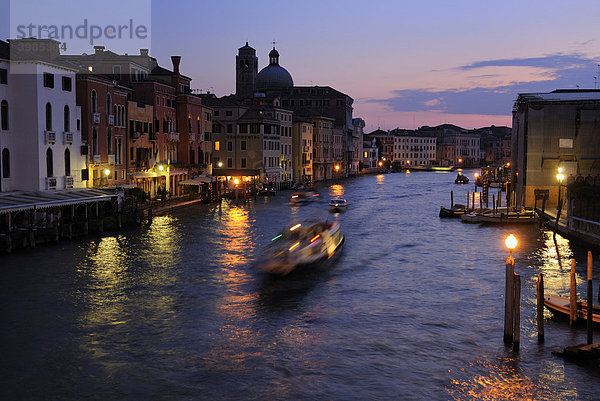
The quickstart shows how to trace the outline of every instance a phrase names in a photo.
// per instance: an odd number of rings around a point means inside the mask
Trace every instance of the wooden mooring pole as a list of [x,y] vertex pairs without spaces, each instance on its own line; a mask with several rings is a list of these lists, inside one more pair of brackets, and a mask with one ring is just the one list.
[[593,260],[591,251],[588,251],[587,260],[587,316],[587,344],[593,344],[593,296],[592,273],[592,268]]
[[576,277],[575,272],[576,262],[573,258],[571,262],[570,283],[570,326],[575,326],[577,319],[577,307],[576,286]]
[[454,206],[454,200],[453,202],[454,195],[452,190],[451,193],[451,202],[450,207],[453,208]]
[[[467,210],[469,210],[470,202],[470,194],[471,193],[467,192]],[[599,296],[600,298],[600,293]]]
[[543,343],[544,341],[544,323],[543,319],[544,315],[544,292],[543,273],[540,272],[538,276],[537,283],[537,322],[538,338],[538,342]]
[[514,274],[514,331],[513,348],[513,352],[518,352],[520,344],[520,303],[521,283],[521,279],[519,274]]
[[510,255],[506,261],[505,293],[505,304],[504,327],[504,344],[510,344],[513,339],[513,303],[514,291],[513,287],[514,273],[514,259]]

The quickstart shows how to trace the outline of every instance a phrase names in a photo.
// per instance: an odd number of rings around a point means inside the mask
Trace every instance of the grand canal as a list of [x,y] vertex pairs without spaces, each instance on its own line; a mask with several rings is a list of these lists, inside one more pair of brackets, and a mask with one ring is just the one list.
[[[455,173],[419,173],[367,176],[319,188],[321,200],[302,207],[289,205],[286,192],[239,207],[230,204],[193,206],[154,218],[152,224],[113,235],[81,239],[0,256],[0,378],[1,399],[173,399],[238,400],[561,399],[599,399],[600,373],[553,356],[550,351],[586,341],[584,329],[571,330],[564,321],[546,320],[546,343],[538,346],[535,322],[535,278],[544,271],[547,293],[568,294],[570,257],[578,260],[579,295],[583,297],[586,250],[536,227],[484,227],[438,217],[439,205],[449,205],[451,189],[458,203],[473,186],[454,185]],[[283,280],[269,280],[257,273],[254,262],[261,250],[281,228],[300,222],[328,219],[338,219],[347,238],[342,257],[327,270]],[[521,344],[519,355],[503,345],[504,261],[508,255],[502,240],[512,231],[521,241],[515,252],[516,268],[523,281]],[[327,200],[333,196],[344,196],[351,204],[346,214],[328,214]],[[596,291],[599,266],[594,265]]]

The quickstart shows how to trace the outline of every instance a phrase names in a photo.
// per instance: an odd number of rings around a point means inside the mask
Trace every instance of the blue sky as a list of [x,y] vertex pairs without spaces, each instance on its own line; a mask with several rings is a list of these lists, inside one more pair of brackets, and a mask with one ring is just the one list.
[[[329,85],[355,98],[354,115],[365,119],[368,129],[414,128],[419,126],[452,123],[468,128],[490,125],[510,125],[512,104],[518,93],[548,91],[560,88],[595,88],[600,60],[597,18],[600,14],[600,1],[459,1],[364,1],[352,0],[256,1],[226,0],[178,1],[124,1],[127,11],[120,14],[144,15],[148,9],[142,4],[151,4],[151,53],[164,67],[170,67],[170,55],[182,55],[181,71],[193,78],[192,87],[225,95],[233,92],[235,87],[235,53],[247,41],[257,50],[260,68],[266,66],[268,53],[274,40],[281,55],[280,62],[292,75],[297,85]],[[65,0],[51,3],[62,11],[67,20],[78,21],[88,12],[75,9]],[[9,37],[9,0],[0,0],[0,37]],[[32,13],[40,8],[31,4]],[[112,12],[119,7],[106,6]]]

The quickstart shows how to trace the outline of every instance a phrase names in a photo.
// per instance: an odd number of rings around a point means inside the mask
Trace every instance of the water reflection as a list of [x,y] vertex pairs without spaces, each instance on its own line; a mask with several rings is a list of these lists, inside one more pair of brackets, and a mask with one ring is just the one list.
[[344,196],[344,187],[339,184],[335,184],[330,186],[329,190],[329,194],[331,198],[343,198]]

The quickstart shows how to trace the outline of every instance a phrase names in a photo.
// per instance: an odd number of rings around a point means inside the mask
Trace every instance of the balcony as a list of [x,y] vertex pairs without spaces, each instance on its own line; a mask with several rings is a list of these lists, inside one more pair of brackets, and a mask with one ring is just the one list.
[[74,182],[74,178],[71,176],[65,176],[64,179],[64,183],[65,189],[68,189],[73,188]]
[[115,154],[108,154],[108,164],[110,165],[114,165],[115,163]]
[[95,124],[99,124],[100,122],[100,113],[92,113],[92,122]]
[[69,145],[73,143],[73,134],[69,132],[63,132],[63,143],[65,144],[69,144]]
[[114,115],[108,115],[108,124],[112,126],[114,125]]
[[93,155],[92,161],[96,164],[100,164],[101,162],[101,156],[99,155]]
[[194,142],[196,139],[196,134],[192,132],[190,132],[189,135],[189,140],[190,142]]
[[180,138],[180,134],[177,132],[173,132],[169,133],[169,140],[174,141],[179,141]]
[[46,177],[45,180],[45,189],[48,190],[56,190],[57,182],[57,178],[55,177]]
[[44,139],[46,144],[54,144],[56,140],[56,132],[54,131],[44,131]]

